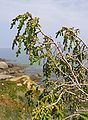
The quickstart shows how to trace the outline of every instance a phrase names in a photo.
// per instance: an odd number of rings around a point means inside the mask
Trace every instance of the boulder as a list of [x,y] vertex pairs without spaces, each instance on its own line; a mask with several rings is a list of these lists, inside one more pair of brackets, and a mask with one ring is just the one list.
[[0,61],[0,69],[4,69],[8,68],[8,64],[5,62]]
[[7,75],[2,75],[4,74],[0,75],[0,80],[3,80],[13,78],[13,76]]

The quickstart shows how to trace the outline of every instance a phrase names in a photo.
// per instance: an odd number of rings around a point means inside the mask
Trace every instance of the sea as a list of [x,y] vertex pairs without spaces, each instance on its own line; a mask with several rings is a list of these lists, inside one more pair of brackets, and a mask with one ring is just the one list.
[[17,64],[21,64],[27,67],[25,67],[25,72],[24,70],[25,74],[29,75],[32,74],[30,75],[38,74],[42,74],[40,75],[44,74],[42,72],[42,64],[39,65],[38,63],[34,63],[33,65],[30,65],[30,61],[29,61],[28,57],[24,51],[22,50],[20,55],[17,57],[16,56],[16,50],[12,50],[11,48],[0,48],[0,58],[5,59],[8,61],[6,62]]

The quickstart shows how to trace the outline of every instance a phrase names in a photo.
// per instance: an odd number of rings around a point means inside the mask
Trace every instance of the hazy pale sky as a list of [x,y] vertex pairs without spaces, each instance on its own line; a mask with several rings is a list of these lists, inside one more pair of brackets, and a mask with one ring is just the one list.
[[54,36],[54,33],[63,26],[72,27],[79,28],[81,32],[81,36],[88,45],[88,0],[0,0],[0,48],[6,48],[11,47],[11,44],[13,39],[16,32],[14,28],[14,30],[10,30],[10,24],[12,19],[19,14],[23,13],[28,11],[29,12],[33,14],[34,16],[38,16],[40,19],[40,23],[42,24],[43,28],[44,31],[49,35]]

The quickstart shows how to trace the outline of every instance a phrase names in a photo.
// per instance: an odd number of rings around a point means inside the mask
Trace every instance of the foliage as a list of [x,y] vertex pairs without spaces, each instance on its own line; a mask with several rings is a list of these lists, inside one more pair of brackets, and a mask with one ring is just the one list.
[[[88,73],[88,69],[86,68],[84,63],[87,61],[88,48],[84,41],[82,40],[78,37],[79,31],[79,29],[78,29],[63,27],[56,34],[56,38],[54,39],[48,36],[43,32],[41,27],[39,23],[39,18],[35,17],[33,17],[30,13],[26,13],[18,16],[14,19],[12,21],[11,26],[11,30],[16,23],[17,23],[17,33],[13,42],[12,50],[13,49],[14,49],[16,45],[18,49],[16,53],[17,57],[21,52],[22,45],[23,47],[24,45],[24,49],[28,55],[31,64],[32,64],[36,62],[42,63],[40,62],[43,61],[43,72],[44,78],[43,85],[44,85],[42,90],[41,85],[39,86],[35,86],[35,89],[32,89],[32,86],[31,89],[26,93],[26,97],[28,98],[29,107],[30,105],[32,112],[32,120],[51,120],[55,119],[62,120],[70,119],[70,116],[81,109],[87,109],[88,97],[88,82],[87,77]],[[52,78],[52,74],[56,76],[57,80],[58,81],[51,80]],[[76,119],[77,119],[80,114],[76,116],[76,114],[71,118]],[[61,36],[60,38],[58,37]]]
[[88,112],[81,112],[80,115],[79,120],[88,120]]

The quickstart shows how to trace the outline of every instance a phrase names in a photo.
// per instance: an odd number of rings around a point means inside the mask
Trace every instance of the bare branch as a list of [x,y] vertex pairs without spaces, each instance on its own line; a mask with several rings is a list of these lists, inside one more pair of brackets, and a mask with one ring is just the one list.
[[63,119],[64,120],[66,120],[73,117],[81,115],[76,113],[74,114],[73,114]]

